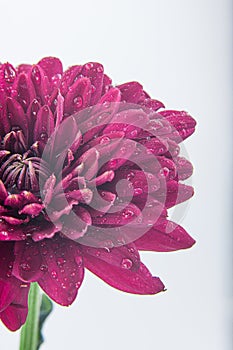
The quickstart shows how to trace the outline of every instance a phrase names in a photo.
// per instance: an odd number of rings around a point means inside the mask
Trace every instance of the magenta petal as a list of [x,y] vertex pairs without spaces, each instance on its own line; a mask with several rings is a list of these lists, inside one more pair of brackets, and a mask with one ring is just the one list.
[[4,185],[2,181],[0,179],[0,201],[3,201],[7,198],[8,194]]
[[84,108],[87,107],[90,101],[91,93],[91,83],[89,79],[87,78],[80,78],[70,87],[65,97],[64,107],[64,111],[69,114],[75,113]]
[[13,300],[15,296],[15,290],[10,283],[9,283],[5,281],[0,280],[0,313],[7,307],[8,307]]
[[40,252],[40,248],[38,244],[32,241],[25,242],[16,242],[15,247],[14,254],[15,252],[15,258],[13,270],[13,275],[19,279],[25,282],[33,282],[37,281],[42,276],[44,272],[43,268],[43,260]]
[[46,75],[49,79],[51,85],[56,86],[57,86],[61,78],[61,77],[63,70],[62,64],[60,60],[58,58],[54,57],[46,57],[39,61],[38,65],[42,68]]
[[33,217],[38,216],[40,214],[44,207],[44,205],[37,203],[30,203],[32,204],[25,205],[22,210],[19,211],[19,214],[23,214],[32,216]]
[[130,259],[122,259],[122,265],[118,266],[114,265],[103,260],[95,256],[90,255],[86,253],[84,255],[84,261],[85,267],[104,281],[113,287],[122,291],[135,294],[155,294],[159,292],[164,290],[164,286],[160,279],[152,276],[148,269],[141,262],[139,267],[136,271],[132,271],[130,267],[133,265],[129,263]]
[[28,308],[27,303],[28,299],[29,285],[25,284],[20,284],[22,285],[19,285],[18,289],[15,294],[15,297],[11,304],[1,313],[0,314],[0,318],[2,321],[6,326],[8,328],[12,331],[16,331],[17,330],[25,323],[28,311]]
[[16,89],[17,93],[17,100],[26,111],[30,103],[36,96],[35,90],[32,82],[28,74],[22,73],[20,74],[19,74],[15,82],[14,87]]
[[73,243],[69,240],[60,237],[56,237],[49,240],[44,240],[41,250],[47,270],[41,279],[39,280],[39,284],[52,300],[64,306],[68,306],[75,300],[78,290],[81,285],[84,275],[83,263],[81,254],[77,244]]
[[85,257],[86,256],[91,256],[96,257],[101,260],[104,261],[113,266],[116,266],[124,269],[129,269],[132,271],[137,271],[140,265],[140,259],[139,254],[134,244],[127,244],[129,245],[122,246],[115,248],[110,249],[104,248],[94,248],[90,247],[82,246],[82,251]]
[[183,202],[187,200],[193,196],[194,192],[193,188],[190,186],[182,184],[179,184],[175,181],[169,181],[167,184],[167,194],[166,203],[165,203],[167,208],[171,208],[173,206]]
[[72,211],[70,215],[67,215],[62,219],[63,225],[61,232],[68,238],[75,240],[83,236],[86,232],[88,228],[88,226],[90,226],[92,222],[91,216],[88,211],[84,208],[80,206],[79,206],[73,211]]
[[120,102],[121,98],[121,94],[119,90],[120,89],[115,88],[111,88],[102,96],[99,102],[101,104],[107,103],[108,102],[113,103]]
[[11,127],[11,128],[18,127],[22,130],[26,139],[27,139],[28,131],[28,122],[23,109],[19,102],[11,98],[8,98],[7,101],[7,108],[8,116]]
[[36,93],[37,99],[39,96],[40,101],[44,104],[48,103],[47,102],[49,90],[49,82],[48,78],[45,74],[42,68],[38,65],[34,65],[31,69],[31,74],[30,74]]
[[63,74],[61,82],[61,92],[64,97],[67,93],[69,88],[74,82],[78,80],[82,70],[82,66],[80,65],[74,65],[76,66],[72,66],[66,70]]
[[93,63],[91,62],[84,65],[82,71],[82,75],[90,79],[92,86],[92,90],[90,103],[91,105],[95,105],[97,103],[101,96],[103,83],[103,72],[104,70],[102,65],[98,63]]
[[134,242],[138,250],[166,252],[171,251],[190,248],[195,242],[195,241],[182,227],[171,221],[165,220],[157,224],[152,228],[145,234],[140,238]]
[[22,225],[16,226],[14,226],[8,223],[2,221],[1,223],[0,221],[0,241],[18,241],[25,240],[26,238],[26,233],[24,232],[24,228]]
[[138,103],[139,100],[143,90],[142,87],[142,85],[137,82],[131,82],[120,85],[117,86],[117,87],[121,92],[122,96],[122,100],[127,102],[130,103]]
[[191,135],[194,131],[195,130],[196,122],[187,112],[183,111],[165,110],[160,112],[159,113],[168,120],[171,125],[179,132],[181,138],[180,141],[184,140],[185,139]]
[[153,110],[156,111],[161,108],[164,108],[165,107],[164,104],[160,101],[154,99],[148,98],[147,98],[142,102],[139,103],[144,106],[145,106],[145,107]]
[[178,180],[184,180],[188,178],[192,175],[193,171],[193,167],[191,163],[186,159],[182,157],[178,157],[175,161],[177,169],[177,172]]
[[39,110],[35,124],[34,131],[34,141],[39,141],[46,142],[49,136],[53,133],[54,129],[54,117],[49,107],[45,105]]
[[103,85],[102,94],[104,95],[112,86],[112,81],[110,77],[109,77],[105,74],[104,73],[103,81]]

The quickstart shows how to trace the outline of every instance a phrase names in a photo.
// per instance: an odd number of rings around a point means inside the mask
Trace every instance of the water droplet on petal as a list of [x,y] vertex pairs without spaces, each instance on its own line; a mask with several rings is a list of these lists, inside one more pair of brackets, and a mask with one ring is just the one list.
[[102,73],[103,72],[103,68],[100,64],[100,66],[98,66],[96,70],[97,70],[98,73]]
[[94,63],[89,62],[91,63],[86,63],[84,67],[88,70],[92,69],[94,65],[92,64]]
[[123,258],[121,262],[121,267],[125,269],[131,269],[133,265],[133,264],[132,260],[131,260],[127,258]]
[[26,271],[30,271],[31,270],[31,266],[27,263],[21,263],[20,266],[22,270]]
[[127,209],[123,211],[122,214],[123,218],[128,219],[134,216],[134,212],[132,210],[128,209]]
[[134,190],[134,194],[137,195],[141,195],[143,193],[143,189],[141,188],[135,188]]
[[83,260],[81,256],[77,256],[75,259],[76,263],[78,267],[82,267],[83,265]]
[[40,266],[40,270],[46,272],[48,270],[48,266],[43,264]]
[[58,276],[56,271],[52,271],[51,274],[52,278],[54,279],[58,278],[56,277]]
[[65,259],[61,257],[62,258],[59,258],[55,261],[57,261],[57,265],[60,267],[64,265],[66,262],[66,260]]
[[100,141],[99,143],[102,145],[106,145],[109,144],[110,140],[110,138],[106,136],[103,136]]
[[40,139],[43,141],[47,141],[48,137],[47,133],[41,133],[40,135]]
[[96,90],[96,88],[93,84],[91,87],[91,93],[94,93]]
[[77,107],[75,108],[79,108],[82,107],[83,103],[83,100],[81,96],[78,96],[73,99],[73,104]]
[[34,80],[38,86],[39,85],[41,84],[41,75],[38,68],[36,67],[35,66],[32,70],[32,75],[34,79]]
[[78,289],[80,287],[81,283],[82,282],[77,282],[75,285],[76,288]]
[[138,133],[138,131],[136,130],[134,130],[130,132],[130,136],[133,138],[137,137]]
[[129,172],[127,176],[127,180],[129,180],[129,181],[133,179],[135,177],[135,173],[132,171],[130,172]]
[[13,69],[10,65],[6,65],[5,69],[4,70],[4,80],[5,78],[6,82],[11,83],[13,83],[16,75],[14,70]]
[[161,169],[160,170],[158,176],[161,178],[167,177],[169,174],[170,170],[166,167],[165,167]]

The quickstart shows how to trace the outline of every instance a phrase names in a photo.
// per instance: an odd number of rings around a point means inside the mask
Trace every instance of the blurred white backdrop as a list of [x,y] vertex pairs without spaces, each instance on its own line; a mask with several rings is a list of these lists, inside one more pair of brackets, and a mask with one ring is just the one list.
[[[154,274],[160,276],[168,289],[166,293],[154,296],[135,296],[116,291],[88,272],[75,304],[68,309],[56,306],[44,329],[46,341],[41,350],[61,349],[104,350],[146,349],[181,350],[230,350],[230,335],[232,322],[231,275],[232,232],[231,227],[232,202],[230,197],[232,193],[231,174],[232,169],[231,152],[232,144],[231,140],[232,126],[231,118],[232,66],[231,34],[232,6],[230,0],[146,0],[52,1],[1,1],[1,17],[0,62],[8,61],[14,64],[36,62],[44,56],[51,55],[61,58],[65,66],[92,61],[99,61],[104,64],[106,72],[118,83],[134,80],[140,81],[151,95],[161,100],[170,108],[187,110],[198,120],[197,132],[185,144],[195,168],[193,182],[196,193],[182,224],[198,242],[191,250],[173,253],[144,253],[143,258]],[[0,324],[0,349],[18,349],[19,333],[11,333]]]

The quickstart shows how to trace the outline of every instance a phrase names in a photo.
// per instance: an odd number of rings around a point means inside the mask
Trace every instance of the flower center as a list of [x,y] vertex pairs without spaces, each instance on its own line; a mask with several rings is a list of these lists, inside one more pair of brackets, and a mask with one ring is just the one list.
[[22,190],[28,190],[31,192],[39,192],[40,187],[38,182],[42,182],[46,181],[51,174],[48,164],[43,160],[37,157],[32,156],[27,152],[23,155],[18,153],[9,155],[1,162],[0,169],[0,177],[4,184],[6,188],[15,193]]

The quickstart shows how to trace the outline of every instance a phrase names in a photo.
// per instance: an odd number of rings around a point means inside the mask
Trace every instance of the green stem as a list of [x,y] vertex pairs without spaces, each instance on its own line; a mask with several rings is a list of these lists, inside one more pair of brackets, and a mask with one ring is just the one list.
[[38,340],[39,328],[39,322],[41,302],[41,295],[39,287],[36,283],[32,283],[30,288],[29,297],[29,309],[27,319],[25,324],[22,328],[21,330],[20,341],[20,350],[36,350],[38,349],[38,345],[39,339]]

